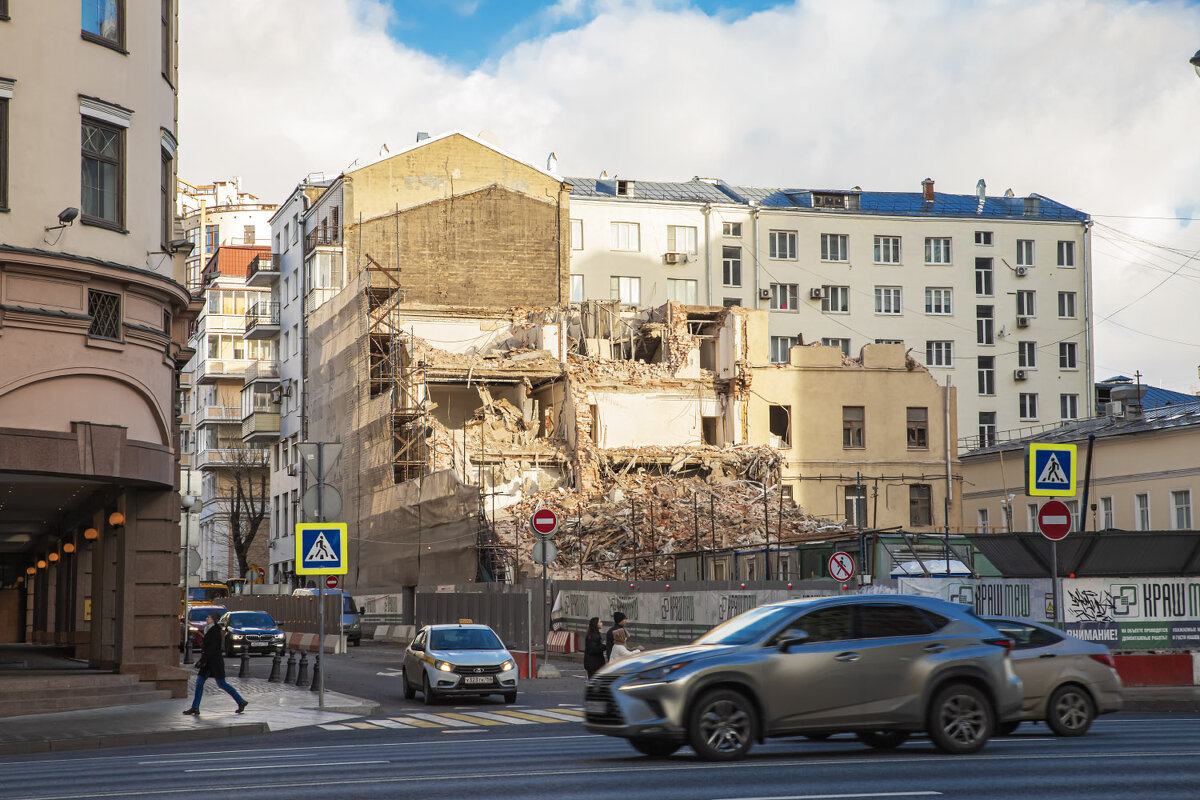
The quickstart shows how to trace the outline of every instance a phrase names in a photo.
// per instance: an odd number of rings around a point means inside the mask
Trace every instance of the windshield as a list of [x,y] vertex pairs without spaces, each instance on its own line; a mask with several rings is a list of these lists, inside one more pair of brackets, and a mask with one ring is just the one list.
[[497,636],[489,629],[471,628],[431,630],[429,649],[434,650],[493,650],[504,649]]
[[189,621],[194,622],[204,622],[210,614],[214,615],[214,618],[218,618],[224,613],[224,609],[217,609],[206,607],[194,608],[189,609]]
[[353,596],[343,595],[343,605],[342,614],[356,614],[357,610]]
[[268,614],[264,612],[240,612],[230,615],[230,625],[236,627],[276,628],[276,624],[272,617]]
[[796,614],[797,608],[788,606],[762,606],[750,610],[719,625],[697,639],[694,644],[744,645],[754,642]]

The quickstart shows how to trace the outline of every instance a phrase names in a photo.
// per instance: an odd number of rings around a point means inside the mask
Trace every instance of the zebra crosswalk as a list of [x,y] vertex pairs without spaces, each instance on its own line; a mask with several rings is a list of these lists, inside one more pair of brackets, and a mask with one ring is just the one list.
[[553,709],[532,708],[528,709],[502,708],[484,710],[464,709],[436,713],[416,712],[403,715],[319,725],[323,729],[332,731],[436,728],[446,730],[518,725],[557,724],[581,722],[585,716],[583,710],[576,707],[561,707]]

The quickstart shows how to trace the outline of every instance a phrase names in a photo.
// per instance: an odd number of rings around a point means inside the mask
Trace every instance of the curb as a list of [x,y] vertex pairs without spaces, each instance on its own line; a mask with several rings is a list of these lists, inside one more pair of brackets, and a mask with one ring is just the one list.
[[7,755],[56,752],[180,742],[220,739],[269,733],[270,729],[267,722],[257,722],[201,728],[193,730],[159,731],[140,733],[119,733],[46,740],[0,743],[0,754]]
[[1165,698],[1140,698],[1134,699],[1124,698],[1121,709],[1122,712],[1183,713],[1191,713],[1200,712],[1200,699],[1190,699],[1186,700]]

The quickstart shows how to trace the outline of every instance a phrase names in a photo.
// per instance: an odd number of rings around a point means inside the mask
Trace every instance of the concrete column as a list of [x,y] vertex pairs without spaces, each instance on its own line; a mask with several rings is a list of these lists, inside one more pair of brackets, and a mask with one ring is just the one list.
[[93,544],[84,539],[81,533],[77,538],[77,551],[75,555],[73,607],[72,611],[75,649],[75,658],[89,659],[91,635],[91,606],[93,550]]

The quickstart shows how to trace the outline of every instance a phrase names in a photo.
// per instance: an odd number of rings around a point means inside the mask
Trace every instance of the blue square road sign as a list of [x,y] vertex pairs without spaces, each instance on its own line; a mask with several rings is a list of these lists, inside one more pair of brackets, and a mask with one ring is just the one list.
[[348,535],[346,523],[296,523],[295,528],[296,553],[295,558],[295,570],[297,574],[339,574],[343,575],[348,573],[347,553],[347,543]]

